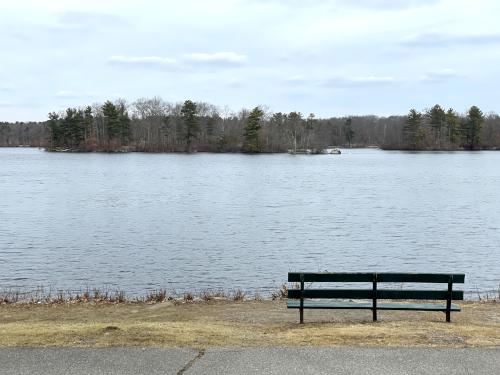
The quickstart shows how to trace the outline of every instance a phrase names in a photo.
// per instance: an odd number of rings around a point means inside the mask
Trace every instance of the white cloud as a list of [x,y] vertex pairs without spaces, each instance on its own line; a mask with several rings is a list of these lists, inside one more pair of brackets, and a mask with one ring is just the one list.
[[324,6],[325,5],[347,8],[352,8],[376,10],[397,10],[438,4],[442,0],[249,0],[255,3],[264,3],[262,4],[275,3],[283,6],[304,7]]
[[216,52],[214,53],[194,53],[184,54],[183,57],[186,61],[199,64],[214,65],[241,65],[247,62],[247,56],[243,54],[239,54],[234,52]]
[[474,34],[451,34],[432,32],[428,32],[410,36],[402,40],[401,44],[410,47],[447,47],[464,45],[475,46],[494,44],[500,44],[500,33]]
[[345,7],[364,8],[375,10],[396,10],[405,9],[438,4],[441,0],[336,0],[335,3],[336,5]]
[[115,14],[85,11],[66,11],[58,14],[57,17],[57,24],[53,27],[64,29],[79,29],[92,30],[106,28],[106,29],[122,27],[130,27],[130,24],[121,17]]
[[420,81],[425,82],[433,83],[436,82],[442,82],[450,79],[456,77],[460,76],[459,75],[455,70],[448,68],[443,69],[434,71],[430,71],[426,73],[420,77]]
[[299,75],[294,75],[285,79],[285,83],[292,86],[298,86],[302,85],[306,83],[306,79],[303,76]]
[[326,79],[321,81],[321,85],[326,86],[332,88],[358,88],[375,87],[377,86],[394,84],[400,82],[400,81],[395,78],[391,76],[347,76],[341,77],[339,76]]
[[166,57],[152,56],[112,56],[108,61],[110,64],[117,65],[136,67],[149,68],[172,68],[176,64],[176,60],[171,58]]
[[120,65],[124,66],[145,68],[166,69],[178,68],[179,69],[186,68],[190,65],[200,67],[204,66],[211,67],[222,67],[241,66],[245,64],[247,60],[246,55],[240,54],[233,52],[217,52],[215,53],[190,53],[184,54],[178,59],[168,57],[150,56],[112,56],[107,62],[113,65]]

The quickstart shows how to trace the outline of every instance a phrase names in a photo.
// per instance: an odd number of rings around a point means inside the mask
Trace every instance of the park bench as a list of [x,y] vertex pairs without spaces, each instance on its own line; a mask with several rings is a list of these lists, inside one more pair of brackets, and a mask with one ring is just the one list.
[[[351,309],[372,310],[373,321],[377,321],[377,310],[439,311],[446,313],[446,322],[451,322],[451,312],[460,312],[460,306],[453,304],[451,300],[463,300],[463,291],[453,291],[453,283],[464,283],[465,275],[461,274],[413,273],[328,273],[288,272],[288,282],[297,284],[296,288],[288,290],[288,298],[287,307],[300,310],[300,323],[303,323],[304,309]],[[434,284],[441,283],[447,284],[447,290],[406,289],[402,287],[395,289],[379,289],[380,283],[430,283]],[[305,288],[305,283],[370,283],[372,288],[356,289],[345,289]],[[418,300],[425,301],[442,300],[447,302],[441,303],[389,303],[385,300]],[[352,300],[366,300],[359,303]],[[332,299],[340,299],[343,301],[332,301]]]

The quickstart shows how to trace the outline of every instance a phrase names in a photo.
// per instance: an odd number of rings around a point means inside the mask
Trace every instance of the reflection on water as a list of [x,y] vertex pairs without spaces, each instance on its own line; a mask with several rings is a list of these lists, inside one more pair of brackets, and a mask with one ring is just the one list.
[[89,286],[118,287],[132,293],[163,287],[187,290],[210,288],[237,288],[266,291],[285,281],[288,270],[331,271],[376,271],[465,272],[467,290],[497,288],[500,278],[500,152],[418,153],[386,152],[372,149],[346,150],[340,155],[319,155],[315,156],[214,154],[59,154],[30,149],[7,149],[0,149],[0,286],[32,287],[44,284],[71,290]]

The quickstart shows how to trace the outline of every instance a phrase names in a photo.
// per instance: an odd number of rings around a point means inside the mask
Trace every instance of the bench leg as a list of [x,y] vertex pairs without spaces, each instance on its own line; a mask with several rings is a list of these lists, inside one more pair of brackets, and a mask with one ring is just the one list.
[[451,308],[452,296],[452,292],[453,276],[450,276],[450,278],[448,284],[448,289],[446,305],[446,322],[450,322],[451,320]]
[[304,299],[304,295],[303,297],[305,284],[304,279],[304,274],[301,274],[300,277],[300,288],[301,292],[300,303],[300,324],[303,324],[303,317]]
[[373,320],[374,322],[377,321],[377,278],[377,274],[374,274],[373,284],[372,307]]

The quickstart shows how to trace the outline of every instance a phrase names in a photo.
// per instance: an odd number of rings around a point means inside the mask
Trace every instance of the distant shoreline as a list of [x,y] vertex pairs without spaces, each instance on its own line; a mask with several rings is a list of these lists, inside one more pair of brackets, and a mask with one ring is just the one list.
[[[0,145],[0,148],[35,148],[52,153],[78,153],[82,154],[89,153],[115,154],[126,153],[162,154],[196,154],[200,153],[207,154],[244,154],[248,155],[269,154],[291,154],[286,151],[266,151],[256,152],[232,151],[202,151],[194,150],[190,152],[177,150],[167,151],[122,150],[92,150],[64,149],[60,150],[56,149],[48,149],[42,146],[33,145],[21,145],[17,146],[7,145]],[[362,145],[358,146],[351,146],[350,148],[345,146],[337,146],[340,150],[359,149],[378,149],[384,151],[400,151],[412,153],[427,152],[467,152],[488,151],[500,151],[500,147],[479,148],[477,149],[471,150],[463,148],[430,148],[412,149],[400,147],[369,145]],[[316,154],[312,153],[307,155],[327,155],[325,154]]]

